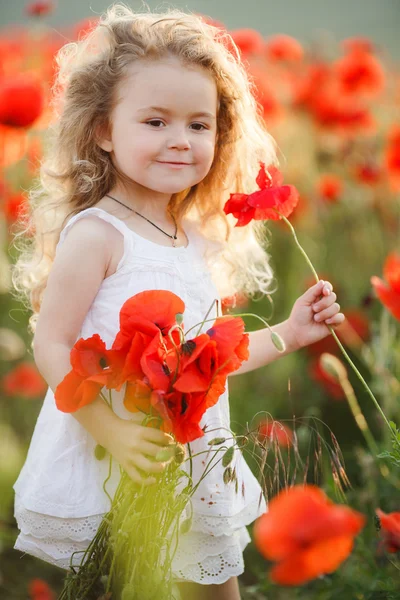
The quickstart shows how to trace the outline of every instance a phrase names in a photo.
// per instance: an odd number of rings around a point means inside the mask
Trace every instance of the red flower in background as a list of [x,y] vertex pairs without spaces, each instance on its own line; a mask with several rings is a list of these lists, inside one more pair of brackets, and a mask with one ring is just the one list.
[[47,583],[47,582],[39,578],[35,578],[29,582],[28,589],[31,600],[55,600],[55,594]]
[[265,44],[263,36],[257,31],[252,29],[244,28],[242,29],[234,30],[229,32],[233,40],[241,53],[243,58],[245,58],[253,54],[257,54],[262,55],[264,52]]
[[387,170],[392,189],[396,192],[400,190],[400,126],[394,124],[389,131],[387,144],[385,150],[385,166]]
[[317,192],[320,197],[329,202],[333,203],[338,201],[343,192],[343,182],[341,178],[336,175],[332,174],[322,174],[316,184]]
[[51,13],[54,9],[54,5],[53,1],[49,0],[41,0],[43,1],[32,2],[27,5],[25,9],[26,13],[31,16],[37,17],[41,17]]
[[354,52],[358,51],[365,52],[371,52],[371,53],[375,51],[375,47],[373,43],[367,38],[363,37],[353,37],[342,41],[341,44],[344,49],[348,52]]
[[230,296],[226,296],[223,298],[221,300],[222,311],[225,312],[235,308],[246,307],[248,304],[248,298],[243,292],[239,292]]
[[276,563],[269,575],[275,583],[282,585],[300,585],[317,577],[336,570],[352,551],[355,537],[366,523],[364,516],[348,507],[334,504],[318,487],[310,485],[302,486],[298,485],[282,491],[270,501],[268,512],[263,514],[254,524],[254,537],[257,548],[265,558]]
[[377,508],[376,513],[380,520],[382,541],[380,549],[384,548],[387,552],[392,553],[400,552],[400,512],[385,513],[381,510]]
[[9,76],[0,80],[0,124],[16,127],[30,127],[38,119],[42,112],[44,101],[44,96],[42,86],[36,78],[27,73],[21,73]]
[[265,71],[256,64],[254,63],[247,66],[248,71],[251,77],[254,82],[255,88],[252,90],[257,103],[261,106],[263,118],[270,123],[282,118],[285,113],[284,108],[277,98],[276,90],[267,77]]
[[393,252],[386,257],[383,269],[384,276],[386,283],[383,280],[376,276],[371,276],[371,282],[379,299],[396,320],[400,320],[400,254]]
[[382,168],[376,163],[371,162],[369,163],[359,164],[354,167],[354,175],[355,179],[361,183],[366,185],[373,186],[377,184],[381,181],[383,174]]
[[336,378],[329,373],[324,370],[318,357],[311,362],[309,369],[310,376],[316,381],[320,383],[331,398],[335,400],[341,400],[345,398],[345,394],[343,390],[341,385],[337,382]]
[[[370,338],[370,326],[368,317],[358,308],[348,309],[342,311],[345,316],[345,321],[336,328],[335,332],[341,342],[346,345],[353,348],[358,348]],[[327,337],[306,347],[308,353],[314,356],[318,356],[324,352],[339,356],[341,353],[332,335]]]
[[358,49],[351,52],[334,63],[333,70],[338,80],[341,92],[347,94],[365,94],[369,96],[375,96],[379,94],[383,91],[385,84],[385,74],[382,65],[376,57],[368,52],[362,51]]
[[21,396],[30,399],[37,398],[46,392],[47,386],[46,382],[42,377],[33,363],[26,362],[22,362],[3,377],[1,382],[3,390],[8,396]]
[[322,127],[335,130],[340,134],[352,134],[370,132],[374,131],[376,123],[368,109],[357,99],[347,97],[339,93],[336,85],[330,85],[316,92],[315,96],[309,100],[308,104],[310,111],[316,122]]
[[294,38],[290,36],[282,34],[278,34],[268,39],[266,43],[266,54],[269,59],[273,61],[277,61],[298,62],[302,60],[304,55],[304,50],[301,44]]
[[292,430],[284,424],[276,420],[270,420],[268,419],[259,423],[257,434],[258,440],[262,443],[267,442],[271,444],[278,443],[279,446],[289,448],[293,443],[294,436]]
[[28,209],[28,202],[26,196],[22,193],[15,193],[13,194],[6,194],[4,204],[4,213],[8,221],[12,223],[26,214]]
[[229,199],[224,206],[224,213],[231,214],[238,220],[234,227],[245,226],[253,219],[258,220],[277,220],[282,219],[280,215],[276,213],[274,209],[278,209],[286,218],[292,213],[298,202],[299,196],[295,187],[291,185],[282,185],[283,181],[283,176],[277,168],[272,165],[266,170],[264,163],[260,163],[261,167],[257,177],[256,182],[260,189],[250,194],[237,193],[231,194]]

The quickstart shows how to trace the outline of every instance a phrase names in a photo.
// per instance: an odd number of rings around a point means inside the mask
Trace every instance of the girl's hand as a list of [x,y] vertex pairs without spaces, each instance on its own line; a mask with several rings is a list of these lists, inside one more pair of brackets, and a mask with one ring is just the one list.
[[123,468],[134,482],[145,485],[150,485],[156,482],[156,477],[147,477],[148,474],[154,474],[161,473],[169,462],[155,462],[155,457],[159,451],[175,442],[172,436],[157,429],[143,426],[130,420],[125,420],[118,417],[110,423],[110,426],[105,447]]
[[290,316],[287,321],[287,325],[299,349],[300,348],[319,341],[331,333],[326,325],[330,325],[334,328],[341,324],[345,320],[345,316],[340,312],[340,306],[336,301],[336,295],[333,291],[333,287],[330,282],[320,281],[310,288],[301,296],[296,301],[293,306]]

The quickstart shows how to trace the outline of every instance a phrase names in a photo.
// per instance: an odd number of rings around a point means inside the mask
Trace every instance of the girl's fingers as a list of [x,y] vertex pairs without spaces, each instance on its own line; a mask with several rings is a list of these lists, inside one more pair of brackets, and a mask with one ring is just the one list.
[[313,311],[318,312],[330,306],[336,301],[337,297],[335,293],[331,291],[331,294],[316,302],[312,305]]
[[325,323],[331,325],[339,325],[344,322],[345,318],[345,315],[342,313],[338,313],[338,314],[331,318],[326,320]]
[[314,321],[319,322],[325,321],[327,319],[331,318],[336,315],[339,311],[340,309],[340,305],[336,302],[324,310],[322,310],[314,315]]
[[129,476],[135,483],[147,486],[150,485],[154,484],[157,480],[153,477],[143,478],[137,469],[132,465],[127,469],[126,470]]
[[140,443],[140,452],[147,455],[152,456],[150,457],[155,457],[158,452],[162,449],[159,444],[154,444],[148,441],[144,440],[143,439]]
[[154,462],[144,456],[140,454],[136,454],[134,460],[135,466],[140,468],[146,473],[159,473],[163,472],[165,468],[165,464],[158,462]]
[[143,437],[147,440],[154,443],[162,445],[168,445],[174,442],[174,440],[172,436],[159,430],[149,427],[144,427],[145,431],[143,433]]

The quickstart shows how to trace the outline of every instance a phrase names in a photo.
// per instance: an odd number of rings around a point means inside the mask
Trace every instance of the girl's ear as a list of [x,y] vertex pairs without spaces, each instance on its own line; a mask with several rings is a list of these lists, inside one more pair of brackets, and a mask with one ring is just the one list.
[[111,152],[113,149],[113,145],[112,143],[110,127],[106,124],[100,124],[95,129],[95,136],[96,142],[98,146],[107,152]]

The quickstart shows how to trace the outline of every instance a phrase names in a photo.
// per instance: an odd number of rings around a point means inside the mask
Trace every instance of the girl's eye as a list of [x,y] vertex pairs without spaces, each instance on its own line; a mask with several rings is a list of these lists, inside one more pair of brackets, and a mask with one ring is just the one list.
[[204,125],[200,123],[193,123],[192,126],[200,127],[202,129],[196,129],[196,131],[199,131],[207,129],[208,128]]
[[162,124],[164,123],[159,119],[154,119],[152,120],[147,122],[147,124],[152,125],[152,126],[157,127],[159,128],[157,124],[161,123]]
[[[150,120],[145,123],[148,124],[156,128],[160,128],[160,124],[164,125],[163,121],[159,119],[154,119]],[[193,123],[192,122],[191,127],[195,128],[196,131],[200,131],[208,129],[206,126],[201,123]]]

